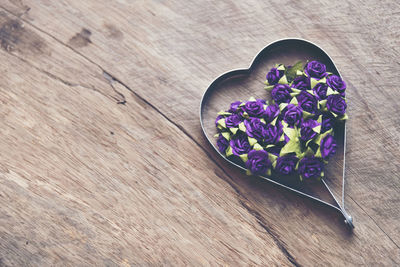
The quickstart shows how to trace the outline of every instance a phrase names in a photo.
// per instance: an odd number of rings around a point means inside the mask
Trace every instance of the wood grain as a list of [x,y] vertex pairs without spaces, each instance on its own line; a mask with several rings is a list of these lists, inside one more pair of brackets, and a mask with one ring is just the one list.
[[[217,1],[167,1],[44,1],[4,1],[0,3],[1,70],[3,74],[0,80],[2,129],[1,152],[1,222],[0,255],[3,263],[44,265],[68,263],[107,264],[212,265],[216,264],[375,265],[400,265],[399,204],[400,183],[397,174],[400,168],[399,153],[399,107],[396,101],[399,96],[399,4],[394,1],[292,1]],[[349,107],[347,170],[347,207],[355,219],[356,228],[353,234],[347,233],[337,213],[264,182],[247,177],[216,157],[200,131],[198,112],[200,97],[210,81],[220,73],[236,67],[246,67],[258,50],[273,40],[290,36],[306,38],[319,44],[332,56],[349,85],[348,95]]]

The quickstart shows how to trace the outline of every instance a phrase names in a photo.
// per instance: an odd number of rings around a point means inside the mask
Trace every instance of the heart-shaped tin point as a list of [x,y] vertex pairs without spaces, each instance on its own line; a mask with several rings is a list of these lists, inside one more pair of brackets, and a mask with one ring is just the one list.
[[[246,170],[242,165],[229,159],[218,150],[214,136],[217,132],[215,125],[215,118],[218,111],[228,108],[229,104],[237,100],[246,100],[250,97],[260,98],[270,100],[269,94],[263,89],[266,73],[277,63],[289,65],[299,61],[305,62],[315,60],[324,63],[329,71],[334,74],[340,76],[340,74],[333,61],[324,50],[315,44],[306,40],[295,38],[276,40],[265,47],[257,54],[248,68],[242,69],[235,69],[222,74],[211,83],[205,92],[202,98],[200,108],[200,120],[202,129],[207,139],[218,154],[230,163],[240,169]],[[344,122],[340,128],[335,130],[335,135],[338,145],[337,153],[329,162],[325,171],[325,176],[319,183],[307,184],[298,181],[286,180],[282,177],[266,176],[257,176],[263,179],[278,185],[317,202],[335,209],[341,213],[344,217],[344,222],[348,225],[350,229],[354,228],[352,217],[346,211],[344,205],[345,171],[346,127]],[[328,198],[331,200],[323,200],[322,197]],[[338,195],[342,196],[339,198],[335,197]]]

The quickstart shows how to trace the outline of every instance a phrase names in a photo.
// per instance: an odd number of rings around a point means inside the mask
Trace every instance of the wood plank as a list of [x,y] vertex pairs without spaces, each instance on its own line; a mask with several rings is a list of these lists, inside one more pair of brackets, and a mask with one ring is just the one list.
[[[0,81],[1,117],[0,162],[0,265],[34,265],[38,266],[57,265],[212,265],[216,264],[291,265],[287,255],[279,248],[279,244],[241,203],[235,190],[221,178],[220,170],[205,153],[175,126],[140,99],[126,92],[126,98],[130,105],[119,105],[113,100],[94,90],[78,85],[69,85],[33,67],[3,49],[0,52],[0,70],[2,74]],[[22,34],[21,42],[15,48],[16,54],[24,57],[29,40],[39,40],[44,47],[51,48],[51,43],[26,27]],[[74,58],[73,53],[63,50],[65,58]],[[115,90],[127,91],[121,85],[115,84]],[[76,65],[77,69],[85,70],[86,65]],[[52,56],[54,50],[48,50]]]
[[[315,263],[360,264],[378,264],[392,265],[399,262],[399,208],[398,203],[399,183],[396,174],[400,165],[397,159],[398,147],[398,125],[396,118],[386,116],[399,110],[394,100],[400,95],[397,85],[399,80],[392,69],[400,69],[396,59],[399,54],[395,27],[387,27],[387,22],[396,25],[398,19],[392,20],[389,10],[399,10],[398,4],[392,2],[378,3],[371,1],[361,1],[349,3],[322,1],[306,3],[281,2],[276,4],[221,2],[211,8],[203,3],[181,3],[174,1],[166,3],[138,1],[132,3],[112,2],[103,5],[94,1],[53,3],[37,1],[25,1],[23,5],[2,3],[8,9],[60,41],[51,41],[48,54],[38,57],[27,52],[11,51],[36,67],[42,67],[65,81],[77,81],[86,87],[93,88],[107,95],[122,97],[103,83],[102,70],[106,70],[152,104],[171,120],[182,128],[204,148],[210,151],[199,129],[197,107],[200,97],[211,78],[228,69],[246,66],[255,53],[263,46],[272,40],[288,36],[300,36],[320,43],[331,54],[350,85],[349,98],[351,119],[349,125],[348,179],[349,209],[354,217],[357,228],[353,236],[346,235],[336,214],[286,192],[259,181],[247,178],[216,158],[234,181],[227,180],[240,192],[240,199],[285,247],[298,263],[310,265]],[[92,71],[74,64],[75,59],[85,66],[93,62],[101,67]],[[70,54],[62,43],[84,56]],[[219,170],[221,178],[229,179]],[[65,52],[73,59],[65,58]]]

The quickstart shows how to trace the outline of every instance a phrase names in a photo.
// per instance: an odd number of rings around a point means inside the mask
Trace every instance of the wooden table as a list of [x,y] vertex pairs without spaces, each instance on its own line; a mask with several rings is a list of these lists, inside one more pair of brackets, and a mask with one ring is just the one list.
[[[400,117],[399,112],[400,86],[400,4],[394,0],[330,1],[204,1],[126,0],[100,1],[0,0],[0,133],[0,265],[107,265],[146,265],[263,265],[348,266],[353,265],[392,266],[400,264],[400,149]],[[347,205],[356,226],[352,235],[346,230],[338,213],[265,182],[246,176],[217,157],[201,132],[198,113],[200,99],[210,81],[220,73],[230,69],[247,66],[254,55],[267,43],[285,37],[301,37],[318,43],[333,57],[349,86],[347,95],[349,104],[347,171]]]

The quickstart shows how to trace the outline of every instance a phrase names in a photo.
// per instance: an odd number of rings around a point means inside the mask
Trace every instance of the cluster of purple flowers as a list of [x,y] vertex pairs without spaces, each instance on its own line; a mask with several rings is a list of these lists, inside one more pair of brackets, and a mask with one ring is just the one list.
[[287,67],[283,64],[277,65],[268,72],[265,83],[267,90],[271,92],[272,104],[265,100],[252,98],[245,102],[237,101],[232,103],[229,110],[219,112],[215,122],[218,130],[217,139],[217,144],[219,151],[228,157],[240,159],[250,174],[271,176],[272,171],[281,175],[291,175],[298,174],[301,180],[306,179],[318,179],[324,176],[324,164],[327,164],[329,157],[336,152],[337,144],[334,138],[334,124],[347,119],[345,95],[346,83],[338,76],[326,71],[326,66],[318,61],[310,61],[304,67],[300,61],[291,67]]

